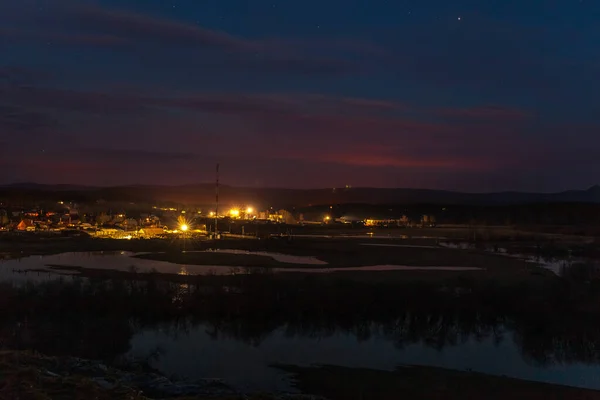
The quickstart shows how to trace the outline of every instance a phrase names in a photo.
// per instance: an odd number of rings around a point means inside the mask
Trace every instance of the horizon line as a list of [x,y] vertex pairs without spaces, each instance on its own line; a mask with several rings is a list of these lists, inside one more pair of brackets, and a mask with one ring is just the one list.
[[[584,192],[599,187],[599,184],[592,185],[586,188],[572,189],[544,192],[510,190],[494,191],[490,192],[482,191],[467,191],[444,189],[418,188],[410,187],[391,187],[347,186],[311,188],[297,188],[270,186],[238,186],[219,183],[219,187],[226,187],[242,189],[277,190],[304,191],[317,191],[338,189],[343,190],[357,189],[366,190],[402,190],[425,191],[456,193],[475,195],[484,195],[514,193],[525,194],[559,194],[572,191],[580,191]],[[212,186],[215,182],[209,182],[182,184],[137,184],[133,183],[129,184],[113,185],[91,185],[68,183],[49,183],[27,182],[13,182],[0,184],[0,188],[9,188],[30,185],[52,187],[52,186],[59,187],[63,186],[78,188],[100,189],[119,188],[148,187],[161,187],[178,188],[196,186]]]

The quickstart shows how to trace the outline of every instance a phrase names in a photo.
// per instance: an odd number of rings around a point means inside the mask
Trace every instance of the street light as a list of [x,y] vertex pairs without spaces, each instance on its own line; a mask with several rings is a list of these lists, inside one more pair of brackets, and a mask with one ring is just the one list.
[[189,231],[188,230],[189,228],[187,224],[183,224],[180,226],[180,230],[183,232]]

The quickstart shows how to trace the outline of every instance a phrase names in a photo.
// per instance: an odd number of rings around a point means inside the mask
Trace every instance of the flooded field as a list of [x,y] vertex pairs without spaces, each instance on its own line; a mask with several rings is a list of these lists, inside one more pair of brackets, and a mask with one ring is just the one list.
[[[588,275],[570,276],[572,284],[534,266],[540,265],[558,275],[583,261],[576,257],[549,260],[529,255],[511,253],[500,247],[483,249],[426,238],[372,241],[363,239],[329,240],[308,244],[252,243],[245,248],[208,248],[170,249],[154,252],[113,251],[75,252],[0,260],[0,281],[7,285],[0,294],[3,315],[0,334],[8,332],[7,341],[15,340],[15,325],[21,329],[19,344],[49,355],[66,355],[110,362],[121,359],[142,360],[160,373],[192,381],[209,378],[221,379],[240,392],[296,392],[292,378],[281,365],[304,367],[323,365],[391,371],[402,365],[432,366],[600,390],[600,331],[596,323],[598,293]],[[439,281],[426,278],[441,276]]]
[[[584,264],[591,267],[600,268],[600,263],[596,260],[583,257],[574,257],[570,255],[559,257],[544,256],[540,254],[522,253],[518,251],[511,252],[506,248],[495,246],[485,246],[482,250],[489,253],[496,254],[524,261],[533,264],[538,265],[546,269],[551,271],[558,276],[562,276],[571,266]],[[460,250],[478,250],[475,244],[467,242],[442,242],[438,245],[445,248]],[[535,253],[535,248],[532,246],[532,252]],[[386,246],[376,244],[374,246]]]
[[[122,252],[69,253],[45,256],[33,256],[17,259],[0,261],[0,280],[17,283],[29,281],[41,281],[53,279],[69,279],[69,275],[73,275],[77,272],[60,267],[81,267],[85,269],[99,269],[141,273],[148,273],[153,272],[165,274],[198,275],[221,275],[244,274],[252,273],[252,269],[234,265],[184,265],[167,262],[133,257],[149,253]],[[290,267],[269,269],[275,273],[286,273],[297,272],[317,274],[351,271],[414,271],[418,270],[431,271],[474,271],[482,269],[477,267],[443,266],[430,266],[426,267],[397,265],[373,265],[369,266],[346,268],[298,268]],[[279,261],[291,264],[305,264],[319,266],[328,264],[313,257],[304,257],[262,252],[251,253],[237,250],[216,250],[203,252],[243,255],[252,255],[270,257]],[[195,253],[191,251],[185,253]]]
[[252,255],[268,257],[280,262],[285,263],[293,264],[316,265],[327,265],[327,262],[319,260],[315,257],[303,256],[296,256],[278,253],[266,252],[253,252],[240,250],[230,249],[216,249],[212,250],[206,250],[200,252],[209,253],[222,253],[226,254],[247,255]]

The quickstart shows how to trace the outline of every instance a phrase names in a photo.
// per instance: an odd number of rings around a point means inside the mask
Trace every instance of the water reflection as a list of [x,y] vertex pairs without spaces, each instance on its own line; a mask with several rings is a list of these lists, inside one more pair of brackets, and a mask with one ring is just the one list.
[[[136,253],[121,251],[117,252],[77,252],[43,256],[32,256],[0,262],[0,281],[9,281],[16,285],[20,285],[31,281],[38,282],[51,280],[68,275],[77,275],[80,271],[68,269],[74,267],[80,267],[90,270],[107,270],[127,272],[148,273],[156,272],[165,274],[184,275],[237,275],[242,274],[265,273],[266,269],[259,267],[247,267],[220,265],[182,265],[165,261],[137,258],[133,256],[149,253]],[[309,266],[290,268],[268,268],[269,273],[292,273],[297,272],[318,274],[349,271],[355,272],[364,271],[400,271],[427,270],[433,273],[438,270],[445,271],[474,271],[482,269],[469,266],[430,266],[424,267],[400,265],[371,265],[362,267],[334,268],[319,268],[310,266],[328,264],[311,257],[291,256],[277,253],[257,252],[252,253],[236,250],[218,250],[219,253],[248,254],[259,256],[270,256],[282,262],[293,264],[304,263]]]
[[[357,282],[321,283],[312,276],[305,279],[291,280],[268,275],[204,279],[190,284],[171,284],[157,279],[144,282],[120,280],[78,280],[70,284],[53,282],[16,288],[0,287],[0,340],[9,346],[31,348],[50,355],[65,354],[110,361],[126,355],[150,358],[149,363],[167,373],[197,378],[214,377],[223,378],[244,388],[271,390],[287,388],[288,383],[280,373],[268,367],[274,363],[309,365],[315,363],[390,369],[400,364],[420,364],[473,370],[524,378],[600,389],[595,377],[600,371],[600,328],[596,323],[595,313],[590,313],[590,301],[599,295],[593,285],[583,290],[579,284],[570,286],[563,282],[547,287],[536,285],[511,288],[464,283],[444,288],[424,284],[388,285],[373,286]],[[22,328],[18,336],[12,335],[18,322]]]
[[268,252],[250,251],[231,249],[211,249],[213,250],[197,251],[190,251],[186,253],[217,253],[241,255],[251,255],[268,257],[283,263],[293,264],[316,265],[327,265],[327,262],[321,261],[315,257],[307,256],[298,256],[278,253]]
[[214,336],[213,326],[201,324],[176,335],[160,330],[146,330],[132,337],[131,354],[140,356],[151,352],[158,345],[161,349],[161,355],[150,363],[166,373],[196,379],[216,376],[224,379],[238,388],[248,390],[292,390],[287,376],[269,366],[279,363],[306,366],[322,364],[385,370],[392,370],[399,365],[424,365],[463,370],[470,370],[531,380],[600,389],[600,384],[597,379],[600,369],[598,365],[590,366],[580,362],[548,364],[542,367],[525,359],[519,349],[519,343],[512,340],[510,330],[507,338],[500,340],[492,336],[482,338],[466,337],[456,343],[439,348],[432,346],[423,338],[400,347],[384,333],[378,333],[366,338],[359,339],[356,334],[336,331],[324,336],[310,336],[290,334],[287,327],[277,329],[257,344],[248,343],[229,336]]
[[[574,266],[585,264],[592,268],[600,269],[600,264],[598,261],[583,257],[575,257],[568,255],[561,257],[544,256],[539,253],[539,249],[536,250],[538,254],[528,254],[517,252],[509,252],[508,249],[496,246],[484,245],[476,243],[460,241],[449,242],[449,241],[439,242],[439,246],[452,249],[471,250],[477,249],[496,254],[523,260],[530,263],[538,265],[553,272],[559,276],[564,276],[569,273],[569,269]],[[405,246],[408,247],[415,247],[413,246]]]

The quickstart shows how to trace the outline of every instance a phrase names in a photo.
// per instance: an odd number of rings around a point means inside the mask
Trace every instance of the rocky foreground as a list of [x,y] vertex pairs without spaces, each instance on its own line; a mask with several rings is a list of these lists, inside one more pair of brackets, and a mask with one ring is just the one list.
[[162,399],[193,400],[207,399],[224,400],[316,400],[321,397],[291,394],[245,395],[237,392],[222,381],[211,379],[192,382],[176,382],[158,374],[130,365],[125,369],[111,368],[100,362],[69,357],[48,357],[30,352],[2,351],[0,355],[0,400],[139,400]]
[[139,365],[129,364],[121,369],[110,367],[99,362],[70,357],[48,357],[30,352],[2,351],[0,355],[0,400],[150,400],[154,399],[195,400],[392,400],[403,398],[415,400],[443,399],[452,400],[477,399],[502,400],[508,399],[547,400],[600,400],[600,392],[596,391],[492,376],[466,371],[456,371],[427,367],[401,367],[394,371],[382,371],[326,366],[317,367],[277,366],[296,377],[296,386],[305,392],[321,394],[318,396],[295,394],[245,394],[237,392],[222,381],[213,379],[193,382],[173,381]]

